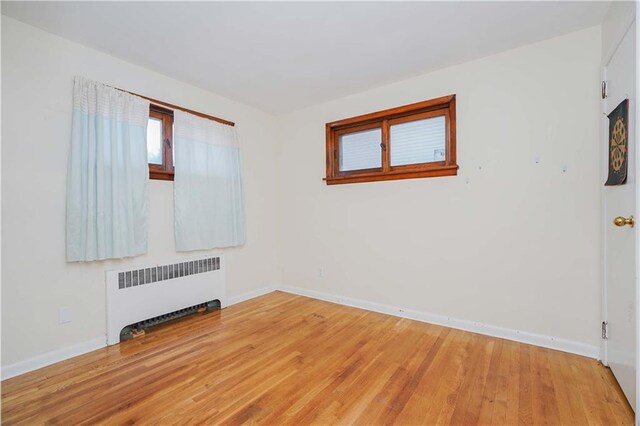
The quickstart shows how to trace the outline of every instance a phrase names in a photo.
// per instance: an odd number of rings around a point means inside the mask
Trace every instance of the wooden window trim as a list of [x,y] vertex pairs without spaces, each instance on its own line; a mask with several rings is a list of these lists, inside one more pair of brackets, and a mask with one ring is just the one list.
[[149,117],[158,119],[162,121],[162,156],[163,162],[161,165],[149,163],[149,179],[162,180],[174,181],[173,150],[173,110],[168,109],[154,104],[150,104]]
[[[336,149],[334,151],[334,158],[335,164],[339,164],[339,139],[341,135],[353,133],[380,128],[382,130],[380,123],[373,122],[361,125],[354,126],[347,128],[340,128],[335,130]],[[343,171],[339,172],[340,176],[349,176],[354,174],[371,173],[379,173],[383,171],[384,165],[385,164],[381,163],[381,167],[377,168],[364,169],[349,171]]]
[[[147,100],[150,102],[150,110],[149,117],[159,118],[163,120],[163,163],[161,166],[156,164],[149,164],[149,179],[174,181],[173,148],[173,120],[174,110],[178,110],[182,111],[229,126],[235,126],[234,122],[179,106],[119,88],[112,87],[116,89]],[[163,114],[171,119],[169,124],[167,124],[167,118],[160,118],[157,114]],[[169,144],[166,144],[167,137],[164,136],[168,134]],[[169,149],[169,154],[165,151]]]
[[[434,99],[327,123],[326,127],[326,175],[324,179],[328,185],[406,179],[435,177],[442,176],[456,176],[458,171],[456,144],[456,95],[450,95]],[[445,161],[395,166],[390,165],[390,126],[396,124],[435,117],[445,116]],[[382,167],[373,169],[349,171],[339,171],[339,137],[345,134],[379,127],[382,131],[381,153],[382,157]]]
[[175,109],[187,112],[194,115],[221,123],[230,126],[235,126],[235,123],[226,120],[180,107],[130,92],[127,92],[151,101],[149,115],[149,116],[158,119],[162,121],[163,135],[162,147],[163,155],[163,165],[153,164],[149,163],[149,178],[156,180],[174,181],[173,146],[173,118]]

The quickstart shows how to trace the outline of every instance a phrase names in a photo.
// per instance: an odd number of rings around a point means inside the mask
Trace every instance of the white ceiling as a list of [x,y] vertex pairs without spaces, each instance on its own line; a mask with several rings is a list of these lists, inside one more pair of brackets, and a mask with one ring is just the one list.
[[283,113],[444,67],[591,26],[601,22],[608,8],[609,2],[349,2],[81,2],[1,2],[2,13],[16,19],[129,61],[272,113]]

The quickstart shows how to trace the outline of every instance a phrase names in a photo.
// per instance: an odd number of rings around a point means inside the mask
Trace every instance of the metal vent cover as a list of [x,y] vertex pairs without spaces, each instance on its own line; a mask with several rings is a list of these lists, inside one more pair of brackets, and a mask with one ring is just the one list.
[[123,289],[177,278],[214,271],[220,269],[220,257],[212,257],[201,259],[162,265],[139,269],[135,269],[118,273],[118,288]]

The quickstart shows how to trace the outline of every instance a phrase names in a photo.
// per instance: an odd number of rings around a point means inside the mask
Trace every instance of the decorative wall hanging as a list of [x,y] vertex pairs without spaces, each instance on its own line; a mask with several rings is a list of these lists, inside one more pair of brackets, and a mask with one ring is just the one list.
[[626,181],[627,175],[628,153],[628,120],[629,100],[625,99],[608,115],[609,121],[609,171],[607,180],[605,186],[623,185]]

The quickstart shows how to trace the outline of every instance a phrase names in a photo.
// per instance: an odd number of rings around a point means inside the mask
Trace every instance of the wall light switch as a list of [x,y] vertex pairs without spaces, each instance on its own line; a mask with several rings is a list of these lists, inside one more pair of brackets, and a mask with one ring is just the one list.
[[59,307],[59,324],[63,324],[68,323],[72,321],[72,312],[69,308],[65,307],[61,307],[60,309]]

